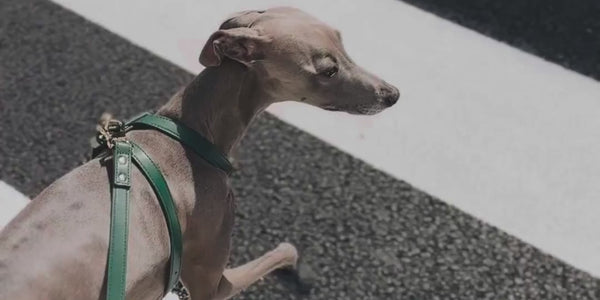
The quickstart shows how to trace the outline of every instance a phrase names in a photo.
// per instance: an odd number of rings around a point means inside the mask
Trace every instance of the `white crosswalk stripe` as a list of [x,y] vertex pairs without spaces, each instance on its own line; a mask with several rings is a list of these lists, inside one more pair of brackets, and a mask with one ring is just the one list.
[[29,199],[14,188],[3,181],[0,181],[0,229],[3,227],[28,203]]

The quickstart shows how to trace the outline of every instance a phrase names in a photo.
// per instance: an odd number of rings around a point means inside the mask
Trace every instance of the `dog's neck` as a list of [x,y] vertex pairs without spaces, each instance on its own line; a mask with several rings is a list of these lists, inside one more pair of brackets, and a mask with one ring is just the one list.
[[220,66],[206,68],[186,87],[175,95],[169,102],[159,109],[158,114],[178,120],[201,134],[218,147],[224,154],[229,155],[241,139],[252,120],[272,102],[263,90],[255,73],[239,63],[225,59]]

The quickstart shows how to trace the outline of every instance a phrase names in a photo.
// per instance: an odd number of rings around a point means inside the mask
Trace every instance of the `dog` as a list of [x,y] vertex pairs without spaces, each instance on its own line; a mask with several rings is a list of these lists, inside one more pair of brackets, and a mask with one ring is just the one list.
[[[340,32],[297,8],[279,7],[261,11],[244,11],[231,16],[210,37],[201,51],[199,60],[206,68],[190,83],[158,110],[157,114],[177,120],[203,135],[225,154],[230,154],[239,142],[251,122],[272,103],[284,101],[298,101],[328,110],[365,115],[375,114],[395,104],[399,97],[398,89],[355,64],[345,51]],[[107,171],[96,158],[63,176],[40,193],[0,233],[0,299],[105,299],[106,272],[110,216],[110,183]],[[275,269],[296,265],[298,253],[293,244],[283,243],[255,260],[234,268],[226,268],[234,219],[234,196],[227,174],[209,164],[181,144],[151,129],[128,132],[128,138],[140,145],[160,167],[172,191],[183,236],[183,252],[181,278],[192,299],[228,299]],[[164,218],[153,190],[140,171],[133,168],[130,195],[130,225],[126,293],[128,299],[162,299],[166,282],[170,253],[168,232]]]

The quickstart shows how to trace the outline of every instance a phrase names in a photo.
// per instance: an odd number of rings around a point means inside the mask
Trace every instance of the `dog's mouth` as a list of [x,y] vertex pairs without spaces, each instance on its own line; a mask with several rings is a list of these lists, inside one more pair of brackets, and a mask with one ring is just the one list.
[[325,105],[327,106],[323,106],[322,108],[329,111],[341,111],[341,109],[335,106],[331,105]]
[[334,105],[325,105],[321,107],[321,108],[328,111],[342,111],[350,114],[357,115],[373,115],[378,113],[385,109],[385,107],[375,106],[366,106],[360,105],[356,107],[342,107]]

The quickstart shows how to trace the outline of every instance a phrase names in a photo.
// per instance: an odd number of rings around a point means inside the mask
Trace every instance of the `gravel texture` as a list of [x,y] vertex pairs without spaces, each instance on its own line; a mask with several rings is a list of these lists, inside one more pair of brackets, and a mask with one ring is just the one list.
[[595,0],[446,0],[401,0],[501,41],[585,75],[600,80],[600,1]]
[[[256,122],[243,142],[240,158],[241,171],[233,175],[237,197],[237,221],[233,241],[232,265],[236,265],[256,257],[282,241],[290,241],[298,246],[302,254],[301,283],[290,273],[269,276],[243,293],[238,299],[567,299],[600,299],[600,281],[416,189],[404,182],[395,179],[293,127],[265,114]],[[116,36],[49,2],[38,0],[1,0],[0,5],[0,170],[0,178],[33,196],[45,186],[84,160],[89,151],[88,144],[96,120],[103,111],[118,112],[116,116],[127,117],[161,104],[176,90],[191,79],[191,75]]]

